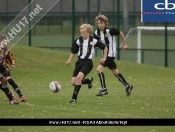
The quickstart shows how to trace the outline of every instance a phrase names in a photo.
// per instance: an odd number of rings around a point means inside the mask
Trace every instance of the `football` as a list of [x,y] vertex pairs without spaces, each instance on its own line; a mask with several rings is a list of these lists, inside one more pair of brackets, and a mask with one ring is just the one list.
[[60,91],[61,90],[61,86],[59,82],[57,81],[52,81],[49,86],[51,92],[56,93]]

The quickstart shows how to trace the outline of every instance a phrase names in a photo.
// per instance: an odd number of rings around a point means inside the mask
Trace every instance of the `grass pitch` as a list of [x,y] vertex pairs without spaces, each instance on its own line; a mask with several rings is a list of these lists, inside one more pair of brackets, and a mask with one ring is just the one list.
[[[99,58],[94,58],[94,67],[90,74],[86,77],[92,76],[94,77],[93,88],[89,90],[86,85],[83,85],[79,93],[77,104],[72,105],[67,103],[71,99],[73,88],[70,82],[76,59],[76,56],[71,64],[68,67],[65,63],[69,57],[69,53],[60,52],[52,50],[17,45],[12,49],[12,53],[15,55],[16,61],[16,69],[11,69],[11,74],[13,78],[19,86],[19,87],[26,98],[26,102],[22,102],[18,105],[9,105],[6,97],[3,92],[0,92],[1,101],[0,102],[1,105],[0,118],[174,118],[175,116],[174,109],[175,111],[175,77],[175,69],[166,68],[121,61],[116,61],[119,70],[129,83],[133,84],[134,88],[130,97],[126,97],[125,89],[123,85],[119,82],[117,78],[113,76],[110,70],[106,69],[104,71],[109,94],[102,97],[98,97],[94,96],[100,91],[100,82],[95,70],[98,65]],[[106,126],[102,127],[96,126],[97,127],[75,126],[74,127],[68,126],[43,126],[41,127],[37,126],[33,127],[19,126],[12,126],[4,127],[0,126],[0,132],[6,132],[10,131],[17,132],[35,132],[48,131],[55,132],[59,131],[68,132],[94,132],[99,131],[106,132],[141,132],[166,132],[164,131],[173,132],[175,127],[146,127],[140,126],[127,127],[111,126],[113,127]],[[58,80],[61,84],[62,88],[60,92],[56,93],[51,93],[49,90],[49,83],[54,80]],[[12,90],[11,86],[8,87]]]

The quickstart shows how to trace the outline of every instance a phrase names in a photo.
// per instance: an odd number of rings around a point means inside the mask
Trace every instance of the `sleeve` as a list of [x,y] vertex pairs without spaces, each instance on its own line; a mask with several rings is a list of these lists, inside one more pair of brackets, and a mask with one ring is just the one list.
[[109,32],[111,35],[111,36],[115,35],[116,37],[116,35],[119,36],[120,35],[120,31],[119,30],[115,28],[111,28]]
[[105,49],[106,45],[100,41],[99,41],[95,39],[96,41],[96,45],[95,43],[94,47],[99,47],[101,49]]
[[98,39],[97,35],[94,33],[93,38]]
[[99,38],[96,33],[97,33],[97,29],[94,33],[93,38],[98,39],[96,40],[100,40],[100,36]]
[[73,43],[71,48],[71,52],[75,54],[78,53],[79,47],[77,43],[77,39],[78,40],[77,38]]

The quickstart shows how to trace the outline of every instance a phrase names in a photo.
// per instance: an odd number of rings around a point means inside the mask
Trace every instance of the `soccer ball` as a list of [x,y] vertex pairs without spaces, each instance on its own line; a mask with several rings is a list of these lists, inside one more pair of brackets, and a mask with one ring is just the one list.
[[61,90],[61,86],[59,82],[57,81],[52,81],[49,86],[51,92],[56,93],[60,91]]

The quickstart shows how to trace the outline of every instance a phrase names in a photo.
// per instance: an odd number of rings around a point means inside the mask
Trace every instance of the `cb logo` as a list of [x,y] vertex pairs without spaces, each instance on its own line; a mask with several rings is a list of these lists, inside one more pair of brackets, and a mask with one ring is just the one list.
[[175,3],[169,3],[168,0],[165,0],[165,3],[157,3],[153,6],[158,10],[171,10],[175,9]]

